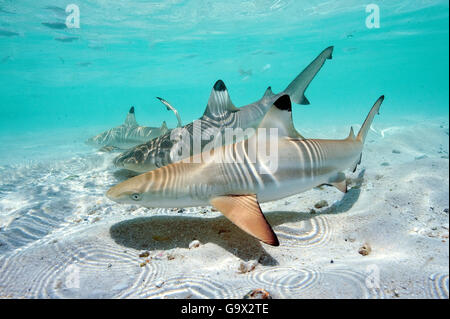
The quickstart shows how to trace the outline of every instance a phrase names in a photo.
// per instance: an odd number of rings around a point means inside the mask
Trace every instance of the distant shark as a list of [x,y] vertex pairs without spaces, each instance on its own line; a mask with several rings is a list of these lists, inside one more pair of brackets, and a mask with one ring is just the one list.
[[[278,94],[274,94],[269,86],[260,100],[251,104],[237,108],[232,103],[225,84],[220,80],[216,82],[211,92],[206,109],[201,118],[180,128],[164,134],[159,137],[137,146],[121,154],[113,162],[118,167],[122,167],[137,172],[146,172],[167,165],[185,157],[196,154],[212,141],[217,134],[222,133],[225,128],[256,128],[261,120],[274,102],[281,96],[285,94],[289,95],[292,101],[298,104],[310,104],[304,93],[310,83],[321,68],[327,59],[332,59],[333,46],[330,46],[321,52],[288,86],[285,90]],[[192,140],[194,135],[202,136],[200,149],[194,149]],[[190,135],[189,139],[177,136],[177,132]],[[182,151],[189,148],[189,152]]]
[[102,133],[90,138],[85,142],[88,144],[94,146],[102,147],[101,150],[105,151],[109,151],[118,149],[125,150],[148,141],[168,132],[170,132],[164,120],[161,127],[151,127],[139,126],[135,118],[135,112],[134,107],[131,107],[123,124],[108,130]]
[[[136,176],[109,189],[106,194],[108,198],[119,203],[137,204],[147,207],[185,207],[211,205],[222,213],[236,225],[249,234],[269,245],[278,246],[279,242],[276,235],[262,213],[259,203],[277,200],[325,184],[333,185],[343,192],[347,191],[346,179],[343,170],[349,169],[354,172],[361,159],[364,142],[374,117],[379,111],[384,95],[378,99],[367,116],[357,136],[354,135],[352,127],[347,138],[341,140],[305,139],[295,130],[292,120],[292,110],[289,95],[281,95],[274,103],[261,122],[256,133],[248,139],[214,149],[213,154],[205,157],[204,153],[195,155],[185,160]],[[268,145],[261,150],[258,141],[274,128],[277,129],[277,169],[268,171],[266,151]],[[273,141],[263,139],[268,143]]]

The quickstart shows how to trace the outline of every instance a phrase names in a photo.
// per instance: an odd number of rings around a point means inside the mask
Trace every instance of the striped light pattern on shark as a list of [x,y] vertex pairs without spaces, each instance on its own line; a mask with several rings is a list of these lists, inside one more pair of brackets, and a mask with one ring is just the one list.
[[[347,187],[343,170],[349,169],[354,170],[360,162],[364,141],[374,117],[378,112],[384,97],[379,98],[370,111],[357,136],[350,130],[349,136],[343,140],[305,139],[293,128],[290,97],[286,95],[279,97],[260,123],[257,133],[248,139],[232,144],[222,146],[207,156],[203,153],[192,156],[189,161],[180,161],[140,175],[125,181],[108,190],[107,197],[119,203],[131,203],[149,207],[182,207],[211,205],[220,211],[229,219],[244,231],[270,245],[278,245],[278,239],[262,213],[258,203],[276,200],[305,191],[321,184],[330,184],[345,192]],[[259,146],[262,139],[265,143],[272,143],[267,136],[273,128],[277,129],[278,152],[276,170],[269,169],[266,151],[268,144],[262,150]],[[257,155],[253,160],[251,154]]]
[[[223,135],[224,128],[256,128],[273,103],[281,96],[286,94],[290,96],[292,101],[298,104],[310,104],[304,94],[307,88],[326,60],[332,58],[333,47],[328,47],[319,54],[288,86],[284,91],[278,94],[274,94],[269,86],[263,97],[257,102],[238,108],[233,105],[225,85],[221,80],[216,82],[211,92],[205,112],[201,118],[182,127],[162,135],[144,144],[135,147],[119,155],[114,161],[115,166],[139,172],[146,172],[172,163],[180,159],[180,154],[185,154],[184,157],[188,157],[202,151],[205,146],[210,143],[217,134]],[[198,149],[194,148],[194,138],[201,144]],[[189,152],[181,152],[187,148]],[[168,102],[162,101],[167,106]]]

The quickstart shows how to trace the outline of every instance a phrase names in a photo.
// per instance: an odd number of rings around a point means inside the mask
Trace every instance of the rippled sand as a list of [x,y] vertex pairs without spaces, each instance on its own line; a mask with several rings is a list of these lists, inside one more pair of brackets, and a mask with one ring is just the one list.
[[[87,148],[58,159],[45,158],[18,164],[8,163],[0,166],[0,298],[241,298],[250,290],[263,287],[275,298],[449,298],[449,262],[448,119],[419,122],[410,121],[401,126],[375,126],[367,141],[361,164],[356,172],[347,174],[352,187],[346,195],[330,187],[322,187],[274,202],[262,204],[262,209],[280,239],[280,247],[268,246],[243,233],[220,214],[207,207],[167,210],[117,205],[104,197],[105,190],[130,176],[128,172],[115,170],[110,163],[114,154],[98,153]],[[348,127],[325,131],[302,131],[306,136],[341,137],[348,133]],[[240,272],[242,262],[256,263],[255,269],[245,273]],[[370,255],[364,256],[357,252],[364,243],[371,247]],[[328,206],[318,209],[313,206],[320,200],[327,200]],[[188,249],[193,240],[201,241],[199,247]],[[149,257],[138,257],[148,250]]]

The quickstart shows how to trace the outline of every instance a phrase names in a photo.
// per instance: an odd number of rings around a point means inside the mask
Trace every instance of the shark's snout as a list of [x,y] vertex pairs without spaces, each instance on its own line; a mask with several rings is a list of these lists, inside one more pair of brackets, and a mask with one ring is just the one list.
[[108,197],[110,200],[117,201],[120,195],[120,191],[117,186],[119,185],[117,185],[112,187],[106,192],[107,199]]

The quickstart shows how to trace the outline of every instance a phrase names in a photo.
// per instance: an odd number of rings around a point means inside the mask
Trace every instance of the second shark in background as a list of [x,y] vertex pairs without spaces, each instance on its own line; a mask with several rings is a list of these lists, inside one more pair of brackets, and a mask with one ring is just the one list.
[[[121,125],[108,130],[93,137],[90,138],[85,142],[89,145],[100,147],[101,152],[102,151],[125,150],[158,137],[170,131],[166,124],[165,120],[160,127],[152,127],[140,126],[137,122],[135,116],[135,108],[131,107],[126,117],[125,122]],[[170,107],[166,105],[167,109],[173,111],[177,118],[179,127],[181,124],[181,118],[176,109],[171,106]],[[161,99],[163,102],[168,103]]]

